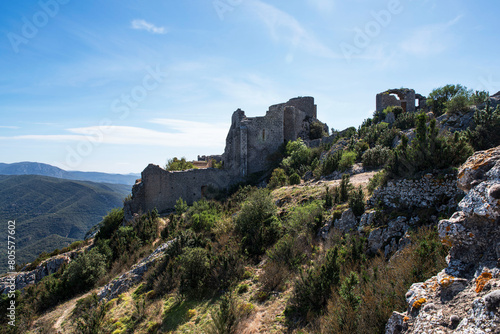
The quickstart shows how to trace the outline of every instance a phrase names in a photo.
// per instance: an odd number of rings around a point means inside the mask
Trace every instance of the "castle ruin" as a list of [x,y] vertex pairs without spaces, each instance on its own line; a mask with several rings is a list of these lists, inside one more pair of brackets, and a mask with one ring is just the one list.
[[380,93],[376,95],[376,111],[379,112],[385,109],[390,106],[401,106],[404,112],[414,112],[418,110],[426,107],[426,97],[415,93],[415,90],[406,88],[401,88],[399,89],[390,89],[384,92]]
[[309,136],[310,124],[317,120],[317,107],[314,103],[314,97],[299,97],[291,99],[287,102],[271,106],[264,117],[247,117],[241,109],[236,110],[232,115],[230,128],[227,136],[225,149],[222,156],[212,156],[222,161],[223,169],[210,168],[181,171],[168,171],[156,165],[151,164],[146,167],[142,173],[141,178],[133,187],[131,200],[125,202],[124,210],[126,219],[131,219],[135,213],[145,213],[157,209],[160,213],[173,209],[177,200],[182,197],[189,205],[214,191],[226,189],[233,185],[243,181],[250,175],[268,171],[276,162],[272,160],[272,155],[277,152],[282,144],[301,138],[308,142]]

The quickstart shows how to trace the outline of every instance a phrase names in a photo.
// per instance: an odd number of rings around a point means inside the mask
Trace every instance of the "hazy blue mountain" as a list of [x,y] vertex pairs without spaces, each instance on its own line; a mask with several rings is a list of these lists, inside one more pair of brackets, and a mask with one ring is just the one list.
[[59,178],[73,180],[122,184],[133,185],[138,178],[140,178],[140,174],[113,174],[94,172],[66,171],[57,167],[48,164],[33,162],[21,162],[9,164],[0,163],[0,175],[39,175]]
[[[103,217],[112,209],[123,205],[123,199],[131,192],[131,186],[127,185],[68,180],[37,175],[0,175],[0,220],[3,231],[7,231],[7,224],[9,220],[16,220],[16,236],[17,262],[20,263],[32,261],[41,251],[50,252],[57,248],[62,248],[74,241],[82,239],[90,228],[101,221]],[[4,233],[0,247],[6,249],[7,233]],[[0,272],[6,271],[6,261],[0,261]]]

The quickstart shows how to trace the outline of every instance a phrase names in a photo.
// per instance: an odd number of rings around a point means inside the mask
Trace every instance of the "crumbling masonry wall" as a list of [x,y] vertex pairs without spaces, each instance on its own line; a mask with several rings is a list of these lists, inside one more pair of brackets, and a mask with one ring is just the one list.
[[[405,112],[414,112],[419,109],[424,108],[426,104],[426,99],[424,96],[415,93],[415,90],[406,88],[402,88],[400,89],[391,89],[376,95],[376,111],[382,111],[386,108],[390,106],[398,106],[402,107]],[[418,107],[416,102],[418,99]]]
[[142,177],[140,182],[133,186],[132,193],[133,195],[132,200],[126,202],[124,208],[126,219],[131,219],[134,213],[144,213],[152,211],[156,208],[160,213],[173,208],[180,197],[190,205],[205,196],[212,190],[227,189],[230,185],[232,179],[227,171],[213,168],[205,169],[198,169],[176,172],[170,172],[156,165],[150,164],[141,174]]
[[308,139],[308,120],[316,119],[317,108],[312,97],[293,98],[286,103],[270,106],[265,116],[248,118],[243,111],[239,109],[233,113],[231,126],[226,141],[226,146],[223,158],[225,168],[229,170],[232,175],[242,178],[254,173],[267,170],[271,163],[268,159],[284,142],[302,137],[304,139]]
[[142,173],[142,179],[132,188],[132,199],[126,202],[124,207],[126,220],[131,219],[135,213],[145,213],[156,208],[160,213],[174,208],[176,201],[181,198],[190,204],[206,196],[210,190],[222,190],[245,179],[248,175],[268,170],[272,163],[270,159],[273,153],[277,152],[280,146],[288,140],[295,140],[300,137],[307,141],[309,134],[309,122],[316,119],[317,108],[312,97],[298,97],[284,103],[271,106],[265,116],[248,118],[240,108],[232,114],[231,125],[227,136],[225,151],[221,158],[223,163],[224,169],[209,168],[179,172],[169,172],[155,165],[149,165]]

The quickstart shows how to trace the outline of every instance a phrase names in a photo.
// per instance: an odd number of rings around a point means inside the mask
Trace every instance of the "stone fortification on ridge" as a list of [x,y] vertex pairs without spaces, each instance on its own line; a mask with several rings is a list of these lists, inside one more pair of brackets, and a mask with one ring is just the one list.
[[142,178],[134,186],[132,190],[132,199],[126,202],[124,206],[126,219],[131,219],[133,215],[147,212],[156,208],[160,213],[174,208],[176,201],[181,198],[190,204],[208,195],[213,191],[225,189],[232,185],[242,181],[249,175],[267,171],[273,164],[272,155],[277,152],[280,146],[290,140],[295,140],[300,137],[307,141],[309,138],[310,124],[316,120],[317,110],[313,97],[299,97],[291,99],[287,102],[271,106],[264,117],[246,117],[245,112],[239,109],[233,113],[224,151],[222,157],[223,169],[216,169],[212,168],[174,172],[167,171],[159,166],[150,164],[142,173]]

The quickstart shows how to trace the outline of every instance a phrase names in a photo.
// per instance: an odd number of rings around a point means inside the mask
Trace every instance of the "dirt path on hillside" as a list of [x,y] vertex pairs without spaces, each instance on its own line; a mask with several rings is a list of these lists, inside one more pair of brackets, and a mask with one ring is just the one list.
[[53,310],[45,314],[35,321],[34,329],[42,327],[48,328],[46,327],[52,323],[54,324],[51,327],[54,333],[61,334],[65,333],[62,326],[64,322],[68,319],[74,309],[76,305],[77,301],[88,296],[96,291],[92,289],[92,291],[74,298],[64,303],[59,305]]
[[[375,170],[375,171],[366,172],[352,175],[350,179],[351,184],[356,187],[360,185],[365,188],[367,185],[369,181],[379,170]],[[339,180],[328,180],[312,181],[304,183],[301,185],[307,186],[328,185],[333,186],[337,186],[341,183],[341,179],[337,179]]]

